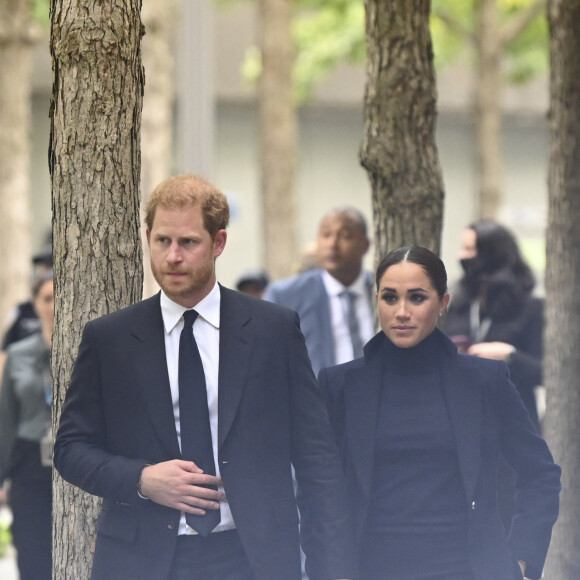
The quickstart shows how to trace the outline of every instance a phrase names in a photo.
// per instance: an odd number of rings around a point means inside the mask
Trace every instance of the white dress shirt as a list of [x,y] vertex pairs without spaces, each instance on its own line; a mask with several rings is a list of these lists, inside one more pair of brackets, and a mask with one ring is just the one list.
[[353,348],[343,300],[341,293],[347,290],[357,295],[356,306],[356,314],[359,324],[360,333],[363,345],[374,336],[373,313],[368,298],[368,291],[364,271],[361,272],[354,282],[347,287],[342,284],[325,270],[322,273],[322,278],[329,300],[334,346],[335,364],[339,364],[353,360]]
[[[209,415],[216,475],[220,476],[218,457],[218,393],[220,307],[221,297],[217,281],[210,293],[201,301],[194,308],[199,314],[193,325],[193,332],[200,353],[205,375]],[[160,301],[165,333],[165,342],[167,363],[175,423],[180,447],[179,387],[178,382],[179,348],[180,335],[183,328],[183,313],[187,309],[173,301],[162,291]],[[217,532],[235,528],[233,518],[227,501],[220,502],[221,518],[220,524],[212,532]],[[193,534],[197,533],[186,524],[184,515],[182,514],[179,527],[179,534]]]

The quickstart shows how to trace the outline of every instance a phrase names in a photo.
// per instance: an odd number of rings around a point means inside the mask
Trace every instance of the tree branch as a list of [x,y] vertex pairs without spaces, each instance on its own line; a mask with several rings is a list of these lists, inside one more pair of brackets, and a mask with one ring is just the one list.
[[502,50],[506,48],[538,15],[541,11],[546,9],[546,0],[536,0],[522,11],[506,29],[502,32],[500,40],[500,46]]
[[475,44],[475,37],[473,33],[470,29],[454,18],[445,10],[440,7],[433,7],[431,13],[431,15],[441,20],[451,31],[470,42]]

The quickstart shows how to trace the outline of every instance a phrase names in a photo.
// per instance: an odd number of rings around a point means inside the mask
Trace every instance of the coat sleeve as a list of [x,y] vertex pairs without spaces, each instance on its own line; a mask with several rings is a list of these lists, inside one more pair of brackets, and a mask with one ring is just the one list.
[[343,444],[345,415],[343,391],[342,375],[331,371],[336,370],[336,366],[334,369],[324,368],[319,372],[318,379],[319,386],[324,400],[334,434],[335,440],[340,449]]
[[14,382],[12,374],[12,357],[8,355],[3,371],[0,395],[0,487],[8,475],[14,442],[15,442],[18,425],[19,411],[19,404],[16,395]]
[[527,307],[525,320],[518,330],[517,335],[513,342],[516,350],[510,358],[508,365],[511,379],[519,389],[533,392],[534,388],[542,384],[543,374],[543,346],[544,310],[543,301],[534,298]]
[[501,430],[501,450],[504,457],[516,474],[516,489],[515,512],[508,541],[514,555],[527,563],[526,575],[530,578],[535,579],[540,578],[550,542],[552,529],[558,515],[561,469],[555,464],[545,441],[538,435],[531,422],[527,412],[513,384],[509,379],[505,365],[501,364],[496,387],[497,412],[500,418]]
[[309,362],[297,315],[293,313],[287,348],[291,354],[288,358],[288,372],[291,378],[292,390],[291,400],[292,426],[291,442],[292,446],[292,459],[299,488],[299,504],[301,519],[301,541],[306,557],[306,570],[311,580],[334,578],[355,578],[354,536],[347,499],[345,482],[342,466],[327,411]]
[[141,469],[149,462],[143,459],[132,459],[108,452],[106,438],[107,430],[104,416],[101,392],[98,350],[92,323],[88,323],[85,327],[66,397],[54,446],[54,465],[64,479],[89,493],[118,502],[133,503],[141,501],[137,493],[138,480]]

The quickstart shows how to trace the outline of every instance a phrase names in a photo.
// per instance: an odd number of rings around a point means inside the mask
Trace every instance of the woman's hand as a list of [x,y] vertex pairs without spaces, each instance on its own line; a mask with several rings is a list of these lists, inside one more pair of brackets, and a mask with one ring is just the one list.
[[501,360],[506,361],[512,353],[516,350],[514,346],[510,344],[502,342],[484,342],[482,343],[473,344],[467,351],[467,354],[484,358],[495,360]]

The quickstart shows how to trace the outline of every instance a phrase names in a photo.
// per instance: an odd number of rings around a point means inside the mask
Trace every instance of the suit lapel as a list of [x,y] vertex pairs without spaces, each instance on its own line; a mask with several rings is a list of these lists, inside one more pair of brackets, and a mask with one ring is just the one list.
[[473,369],[467,369],[455,360],[450,364],[442,364],[442,377],[444,393],[458,456],[460,470],[466,495],[468,501],[472,501],[479,471],[481,456],[482,412],[482,393],[480,380],[474,379]]
[[251,316],[247,310],[247,302],[241,300],[237,293],[220,286],[221,295],[219,365],[218,416],[218,449],[222,446],[232,426],[240,403],[245,386],[255,338],[251,323]]
[[180,458],[180,453],[176,432],[166,358],[163,321],[160,306],[160,293],[153,297],[140,303],[130,329],[131,333],[129,346],[132,363],[137,380],[147,407],[150,419],[156,432],[171,458]]
[[373,356],[365,366],[350,370],[345,377],[345,421],[346,439],[349,443],[348,451],[349,459],[353,463],[354,471],[362,489],[368,500],[370,498],[374,460],[375,440],[377,419],[380,405],[380,395],[382,384],[382,362],[380,356]]

